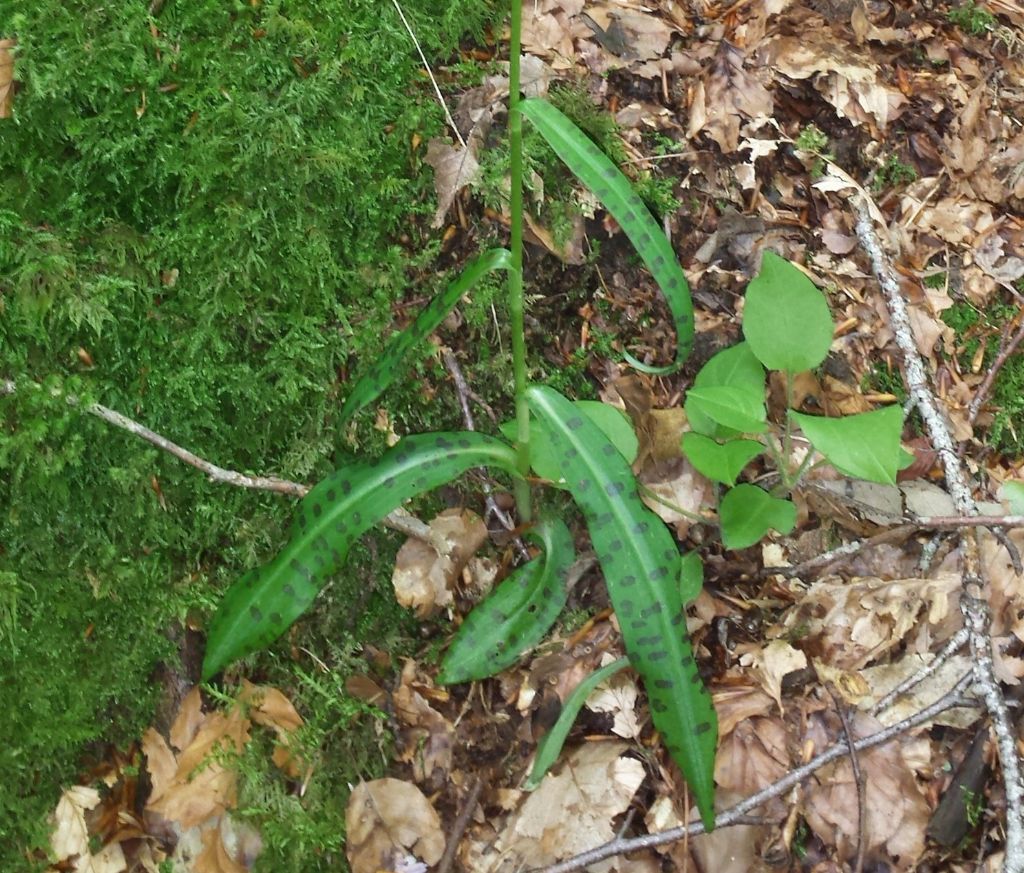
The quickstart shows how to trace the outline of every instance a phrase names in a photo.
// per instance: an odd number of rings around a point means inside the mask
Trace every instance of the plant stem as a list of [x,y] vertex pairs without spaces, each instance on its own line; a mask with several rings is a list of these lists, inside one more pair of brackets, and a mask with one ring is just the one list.
[[529,412],[525,393],[527,384],[524,315],[523,271],[523,171],[522,148],[522,116],[518,109],[520,89],[521,21],[522,12],[520,0],[511,0],[511,26],[509,78],[510,82],[509,113],[511,196],[510,200],[512,265],[509,271],[509,305],[515,388],[515,400],[517,427],[517,466],[521,475],[514,483],[514,492],[520,522],[528,522],[533,518],[529,485],[525,477],[529,472],[530,442]]
[[789,411],[792,407],[793,395],[793,374],[786,369],[785,374],[785,394],[786,406],[782,449],[783,461],[780,467],[780,472],[787,489],[791,489],[793,484],[790,467],[791,453],[791,432],[792,426]]

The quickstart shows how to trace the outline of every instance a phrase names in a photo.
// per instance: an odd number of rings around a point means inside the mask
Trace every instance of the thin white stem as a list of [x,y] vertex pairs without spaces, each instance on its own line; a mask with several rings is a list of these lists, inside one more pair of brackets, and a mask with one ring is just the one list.
[[[309,486],[276,477],[252,476],[224,468],[210,462],[118,412],[98,404],[82,405],[75,395],[65,395],[64,400],[69,406],[76,407],[116,427],[131,433],[203,472],[213,481],[238,487],[275,492],[301,498],[311,490]],[[442,555],[447,551],[447,545],[442,537],[436,534],[430,527],[401,508],[397,508],[382,521],[385,526],[400,533],[428,542]],[[14,394],[18,388],[12,380],[0,380],[0,395]]]
[[412,40],[435,92],[438,102],[442,108],[447,121],[463,150],[467,148],[467,144],[461,134],[448,108],[438,84],[427,59],[415,34],[400,5],[397,0],[391,0]]

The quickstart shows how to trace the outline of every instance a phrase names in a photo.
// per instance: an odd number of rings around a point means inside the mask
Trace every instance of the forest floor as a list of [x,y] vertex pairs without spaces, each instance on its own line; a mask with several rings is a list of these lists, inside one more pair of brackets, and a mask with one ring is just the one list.
[[[743,291],[769,249],[798,264],[827,295],[837,330],[825,365],[798,378],[794,409],[832,416],[865,412],[908,399],[903,360],[874,268],[858,232],[853,197],[863,197],[893,259],[916,343],[984,511],[1005,515],[1024,461],[1024,356],[1014,351],[1024,332],[1024,6],[1012,0],[976,4],[770,0],[739,3],[530,0],[524,4],[524,77],[530,94],[549,95],[623,150],[620,164],[663,220],[689,279],[696,309],[697,349],[680,373],[656,378],[639,375],[620,360],[623,349],[656,365],[672,360],[674,337],[661,295],[600,205],[550,168],[537,167],[527,258],[528,342],[561,389],[617,406],[628,414],[638,437],[637,478],[662,500],[648,504],[704,562],[704,588],[689,610],[689,630],[721,724],[715,776],[719,811],[768,789],[764,802],[719,830],[654,846],[628,840],[695,822],[684,782],[652,731],[644,690],[627,670],[589,696],[551,773],[532,794],[521,787],[541,738],[581,679],[624,653],[598,570],[583,565],[563,617],[546,643],[492,680],[450,687],[437,685],[438,655],[471,605],[517,560],[515,537],[484,512],[475,488],[432,522],[456,546],[446,563],[413,539],[399,552],[393,578],[399,601],[415,610],[426,637],[401,659],[368,639],[343,681],[382,734],[388,776],[356,786],[348,803],[346,853],[353,873],[426,870],[502,873],[530,869],[614,871],[996,871],[1002,863],[1007,801],[983,708],[957,685],[973,664],[961,638],[962,543],[952,528],[940,536],[919,518],[959,516],[920,415],[908,415],[903,443],[915,456],[895,486],[867,485],[837,476],[812,478],[794,493],[799,519],[793,532],[735,552],[721,545],[714,522],[715,491],[679,450],[683,399],[695,373],[714,353],[739,341]],[[89,776],[108,787],[70,789],[55,812],[67,847],[92,837],[93,866],[54,869],[166,870],[171,844],[188,833],[198,873],[246,870],[260,851],[259,825],[221,815],[236,803],[238,765],[224,755],[192,771],[223,743],[242,750],[254,736],[284,775],[289,801],[301,805],[319,762],[287,746],[304,719],[290,701],[291,688],[242,682],[241,706],[179,687],[175,708],[142,739],[144,758],[112,759]],[[467,48],[460,60],[492,71],[470,88],[443,64],[433,70],[473,160],[456,150],[451,131],[427,145],[439,203],[433,223],[447,265],[504,236],[500,166],[507,41]],[[987,532],[979,534],[998,680],[1015,699],[1024,673],[1024,578],[1005,545]],[[435,337],[446,378],[422,380],[436,404],[466,402],[490,430],[483,389],[458,368],[478,358],[455,319]],[[839,741],[863,738],[899,723],[894,740],[831,760],[782,791],[771,786]],[[938,667],[892,705],[885,694],[930,663]],[[304,683],[338,676],[308,651]],[[578,855],[619,838],[620,853],[586,863]],[[771,382],[769,417],[785,410],[784,386]],[[921,721],[912,717],[939,699],[958,705]],[[607,132],[579,95],[618,124]]]

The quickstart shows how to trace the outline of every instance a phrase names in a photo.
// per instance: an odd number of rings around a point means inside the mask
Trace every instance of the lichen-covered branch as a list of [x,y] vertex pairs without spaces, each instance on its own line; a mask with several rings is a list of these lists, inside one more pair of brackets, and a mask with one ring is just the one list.
[[[976,528],[964,525],[960,533],[963,585],[960,601],[974,664],[973,675],[993,725],[1006,794],[1007,810],[1004,873],[1024,873],[1024,782],[1008,707],[994,674],[989,612],[980,562]],[[976,517],[978,509],[963,466],[956,450],[947,421],[932,390],[912,333],[908,310],[893,269],[875,231],[864,197],[857,200],[857,237],[870,258],[874,274],[884,294],[894,336],[903,356],[905,380],[913,402],[920,412],[931,441],[942,463],[947,487],[959,515]]]

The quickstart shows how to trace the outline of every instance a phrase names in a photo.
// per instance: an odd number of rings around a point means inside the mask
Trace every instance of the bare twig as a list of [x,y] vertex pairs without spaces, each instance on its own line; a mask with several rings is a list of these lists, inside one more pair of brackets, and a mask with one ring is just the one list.
[[438,102],[442,108],[446,119],[454,134],[463,149],[467,149],[467,144],[460,132],[447,106],[439,86],[418,40],[398,1],[399,0],[391,0],[412,40],[435,92]]
[[901,682],[875,703],[869,711],[870,715],[875,716],[892,706],[897,699],[922,682],[934,673],[965,645],[968,639],[968,633],[966,628],[961,628],[929,662],[921,669]]
[[[1008,709],[1005,699],[994,675],[989,613],[981,571],[976,528],[960,524],[963,585],[960,602],[974,663],[973,673],[993,726],[1005,788],[1007,806],[1004,869],[1007,873],[1024,873],[1024,782]],[[857,203],[857,237],[871,259],[874,274],[884,293],[894,335],[903,355],[906,380],[910,395],[920,413],[943,466],[947,487],[959,515],[974,518],[978,510],[963,467],[953,442],[950,429],[931,388],[912,333],[907,307],[894,272],[876,234],[869,211],[870,201],[865,194]]]
[[864,862],[866,847],[866,825],[867,821],[866,790],[865,782],[845,704],[837,693],[833,684],[829,681],[825,687],[832,699],[841,723],[843,734],[847,745],[856,788],[858,805],[858,829],[853,873],[863,873]]
[[483,786],[483,780],[477,776],[474,780],[467,795],[464,805],[454,823],[443,854],[437,868],[437,873],[449,873],[454,863],[459,843],[469,823],[473,813],[478,803]]
[[967,421],[973,425],[991,389],[998,374],[1008,359],[1016,350],[1024,338],[1024,320],[1022,320],[1017,330],[1009,342],[1004,344],[987,372],[983,381],[975,393],[967,409]]
[[[77,397],[71,394],[63,396],[66,403],[136,436],[203,472],[213,481],[238,487],[269,491],[300,498],[305,496],[310,490],[310,486],[274,477],[252,476],[223,468],[208,461],[120,413],[99,404],[82,405]],[[447,548],[443,540],[434,534],[430,527],[414,517],[400,507],[387,516],[383,522],[385,526],[400,533],[426,541],[439,551]],[[0,395],[14,394],[18,388],[12,380],[0,380]]]
[[[703,833],[705,829],[702,822],[698,821],[689,825],[639,837],[615,840],[551,866],[541,869],[538,873],[571,873],[607,858],[643,849],[653,848]],[[847,742],[840,741],[804,765],[793,770],[771,785],[716,816],[716,828],[738,825],[748,813],[770,800],[780,796],[806,779],[822,767],[848,753]],[[853,747],[859,752],[881,745],[913,728],[931,721],[939,714],[961,704],[961,692],[970,684],[973,674],[969,672],[960,678],[954,687],[931,705],[889,727],[854,742]]]

